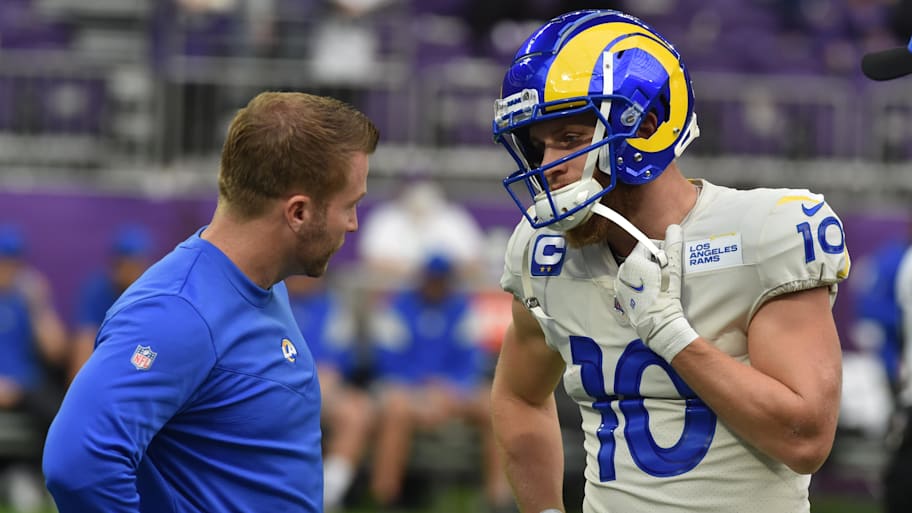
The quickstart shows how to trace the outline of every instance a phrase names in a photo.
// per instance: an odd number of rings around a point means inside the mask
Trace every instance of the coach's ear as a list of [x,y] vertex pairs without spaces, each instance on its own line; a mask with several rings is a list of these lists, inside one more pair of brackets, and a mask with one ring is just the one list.
[[637,132],[637,137],[647,139],[650,137],[656,132],[658,123],[656,114],[650,110],[645,116]]
[[317,218],[315,210],[316,204],[310,196],[303,194],[294,194],[286,199],[283,206],[283,214],[286,222],[293,232],[300,233],[304,227],[312,224]]

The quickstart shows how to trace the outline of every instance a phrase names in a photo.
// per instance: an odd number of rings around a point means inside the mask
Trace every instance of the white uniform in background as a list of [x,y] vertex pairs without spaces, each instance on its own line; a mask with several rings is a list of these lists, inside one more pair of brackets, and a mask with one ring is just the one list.
[[[538,318],[550,347],[560,353],[567,364],[563,386],[581,408],[587,456],[585,513],[630,513],[649,503],[649,512],[797,513],[809,511],[808,490],[810,476],[800,475],[741,441],[702,403],[663,359],[647,348],[627,324],[612,291],[618,264],[606,245],[569,248],[560,232],[545,229],[533,230],[525,219],[515,230],[508,246],[502,287],[523,300],[523,261],[527,262],[533,293],[549,318]],[[703,186],[696,205],[681,223],[684,232],[682,301],[685,315],[700,335],[736,359],[748,365],[747,330],[752,317],[765,302],[779,295],[825,285],[830,289],[831,302],[836,297],[837,283],[846,277],[850,266],[841,222],[820,196],[804,190],[771,189],[737,190],[695,180]]]

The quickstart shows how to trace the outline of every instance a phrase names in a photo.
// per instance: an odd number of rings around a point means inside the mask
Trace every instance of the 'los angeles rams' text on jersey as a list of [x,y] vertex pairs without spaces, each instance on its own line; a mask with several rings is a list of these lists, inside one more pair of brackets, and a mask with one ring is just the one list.
[[[608,513],[637,511],[677,512],[681,511],[759,513],[807,512],[809,476],[800,475],[748,445],[728,429],[662,358],[647,348],[624,319],[623,308],[615,299],[613,283],[619,266],[606,244],[570,249],[561,233],[545,229],[533,230],[525,220],[515,230],[508,246],[502,287],[523,300],[523,262],[527,262],[532,291],[547,316],[538,318],[548,343],[565,361],[564,387],[581,408],[587,457],[585,513]],[[769,189],[737,190],[704,182],[695,207],[681,223],[684,232],[682,302],[685,315],[699,335],[739,361],[748,364],[747,333],[751,318],[764,303],[779,295],[826,285],[834,301],[838,282],[847,277],[850,264],[840,220],[820,196],[804,190]]]

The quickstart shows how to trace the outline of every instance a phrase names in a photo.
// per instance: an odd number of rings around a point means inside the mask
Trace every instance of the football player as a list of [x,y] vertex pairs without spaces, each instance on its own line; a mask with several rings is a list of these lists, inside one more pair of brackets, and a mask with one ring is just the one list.
[[838,283],[849,274],[849,261],[842,224],[823,197],[805,190],[769,189],[739,190],[684,177],[675,160],[699,134],[690,75],[675,47],[642,21],[617,11],[585,9],[547,21],[524,42],[507,70],[493,125],[495,139],[504,145],[520,168],[503,182],[524,217],[509,240],[501,286],[514,295],[512,323],[504,340],[493,387],[494,426],[517,501],[522,512],[562,512],[562,446],[552,391],[561,381],[582,412],[586,454],[584,513],[631,512],[807,512],[809,479],[829,455],[836,431],[841,381],[841,350],[831,310]]

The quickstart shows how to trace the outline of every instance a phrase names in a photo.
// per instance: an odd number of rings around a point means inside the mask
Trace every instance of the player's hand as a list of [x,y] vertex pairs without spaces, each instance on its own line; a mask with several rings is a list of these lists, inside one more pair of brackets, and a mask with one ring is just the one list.
[[698,336],[684,316],[680,298],[682,282],[681,264],[683,244],[683,233],[680,225],[674,224],[667,228],[665,241],[662,247],[667,257],[667,263],[663,269],[644,245],[638,244],[620,267],[615,282],[615,293],[630,323],[647,346],[670,363],[672,359]]

